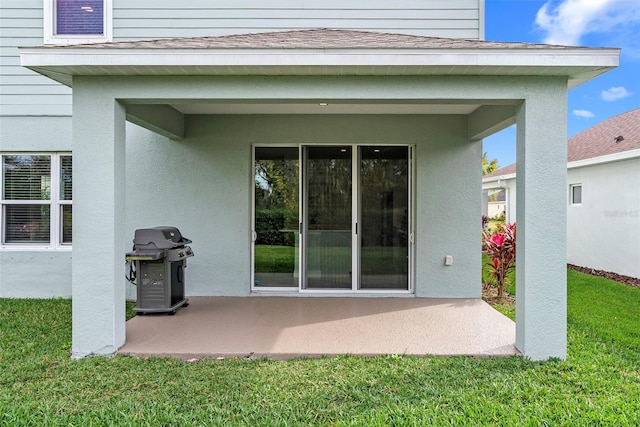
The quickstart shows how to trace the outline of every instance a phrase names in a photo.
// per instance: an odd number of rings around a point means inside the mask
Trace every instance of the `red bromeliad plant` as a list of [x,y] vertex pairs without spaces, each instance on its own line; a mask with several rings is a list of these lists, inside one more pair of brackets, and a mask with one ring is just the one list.
[[504,289],[508,275],[515,268],[516,250],[516,223],[511,224],[500,225],[496,231],[492,232],[485,230],[482,231],[483,242],[482,247],[483,252],[488,256],[489,261],[485,266],[491,275],[492,281],[497,288],[499,298],[503,297]]

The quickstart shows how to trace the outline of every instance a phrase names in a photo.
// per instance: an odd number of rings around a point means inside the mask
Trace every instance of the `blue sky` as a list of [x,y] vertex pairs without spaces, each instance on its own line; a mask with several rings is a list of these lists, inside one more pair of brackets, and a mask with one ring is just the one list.
[[[572,136],[612,116],[640,107],[640,0],[486,0],[486,30],[485,39],[491,41],[511,41],[597,47],[613,47],[622,48],[620,67],[570,91],[568,101],[568,137]],[[503,167],[515,162],[515,126],[485,139],[483,149],[490,159],[498,158],[499,166]]]

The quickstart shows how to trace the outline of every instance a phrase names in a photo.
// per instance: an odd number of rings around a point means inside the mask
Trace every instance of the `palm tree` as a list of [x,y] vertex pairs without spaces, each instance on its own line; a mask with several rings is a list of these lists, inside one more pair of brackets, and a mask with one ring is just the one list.
[[485,153],[484,151],[482,158],[482,175],[485,175],[490,173],[498,169],[499,168],[498,161],[497,159],[493,159],[490,161],[488,160],[486,151]]

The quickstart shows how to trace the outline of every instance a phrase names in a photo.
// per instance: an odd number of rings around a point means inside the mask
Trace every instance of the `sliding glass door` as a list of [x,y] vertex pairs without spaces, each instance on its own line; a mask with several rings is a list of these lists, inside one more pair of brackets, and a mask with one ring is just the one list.
[[299,147],[256,147],[254,165],[254,223],[253,232],[254,288],[298,288],[299,282]]
[[408,289],[409,253],[408,239],[409,235],[409,174],[408,147],[395,146],[389,147],[366,146],[360,147],[359,176],[360,217],[359,224],[360,260],[360,289]]
[[352,203],[352,146],[339,146],[317,147],[304,147],[305,163],[303,171],[304,181],[303,214],[304,242],[305,276],[303,280],[303,289],[352,289],[352,258],[353,254],[352,241],[353,218]]
[[329,145],[293,147],[256,147],[254,167],[254,289],[296,288],[300,290],[365,292],[409,290],[411,209],[410,204],[410,147],[402,146]]

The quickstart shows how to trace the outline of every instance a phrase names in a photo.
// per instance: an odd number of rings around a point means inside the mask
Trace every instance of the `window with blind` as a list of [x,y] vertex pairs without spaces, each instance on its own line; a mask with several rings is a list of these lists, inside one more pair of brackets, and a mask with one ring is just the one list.
[[44,17],[45,43],[57,43],[68,44],[98,41],[111,41],[111,18],[112,0],[44,0]]
[[2,213],[1,232],[3,246],[20,245],[57,247],[71,244],[72,226],[72,157],[68,154],[2,154],[3,167],[1,180],[2,194]]

